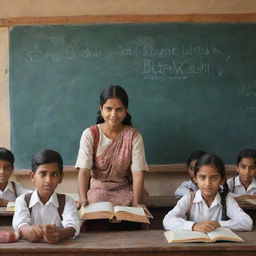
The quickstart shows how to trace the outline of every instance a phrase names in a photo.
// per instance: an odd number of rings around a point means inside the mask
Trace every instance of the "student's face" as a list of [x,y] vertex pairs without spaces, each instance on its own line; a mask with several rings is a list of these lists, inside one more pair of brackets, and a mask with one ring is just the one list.
[[204,199],[207,201],[208,200],[206,199],[213,200],[221,184],[222,186],[224,182],[224,180],[220,174],[214,166],[208,165],[203,165],[205,166],[201,166],[195,177],[196,182],[199,188]]
[[0,184],[7,184],[8,181],[12,173],[13,169],[13,167],[11,163],[5,160],[0,160]]
[[239,174],[241,183],[247,185],[251,183],[253,177],[255,176],[256,172],[256,165],[253,158],[242,158],[240,162],[236,168],[236,169]]
[[117,98],[110,98],[112,99],[108,99],[102,107],[100,107],[101,114],[106,124],[112,127],[120,126],[122,123],[122,122],[126,116],[126,108],[123,104],[121,100]]
[[38,167],[35,173],[31,173],[32,179],[34,182],[40,198],[44,203],[49,200],[50,197],[56,188],[58,184],[62,182],[63,172],[61,175],[58,164],[54,162],[55,163],[49,163],[41,165]]
[[196,162],[196,160],[192,160],[189,165],[188,168],[189,175],[192,180],[194,177],[194,169]]

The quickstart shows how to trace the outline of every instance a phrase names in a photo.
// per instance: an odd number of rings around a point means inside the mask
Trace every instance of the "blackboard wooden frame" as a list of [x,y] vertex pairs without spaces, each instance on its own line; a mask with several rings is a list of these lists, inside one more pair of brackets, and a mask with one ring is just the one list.
[[0,19],[0,27],[5,27],[27,25],[37,25],[70,24],[97,23],[151,23],[174,22],[208,22],[206,23],[213,22],[256,22],[256,13],[238,13],[234,14],[187,14],[153,15],[95,15],[73,16],[46,17],[28,17],[6,18]]

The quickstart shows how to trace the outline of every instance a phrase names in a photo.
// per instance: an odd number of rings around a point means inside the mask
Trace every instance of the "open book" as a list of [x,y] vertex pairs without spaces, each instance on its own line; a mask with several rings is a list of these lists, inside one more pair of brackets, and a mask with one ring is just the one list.
[[217,228],[217,229],[211,232],[207,233],[195,231],[184,231],[180,230],[172,231],[166,231],[164,234],[168,242],[210,242],[223,241],[242,242],[246,242],[228,228]]
[[82,206],[79,212],[80,219],[90,220],[91,219],[104,219],[115,220],[119,221],[124,220],[128,221],[146,223],[150,223],[142,207],[138,207],[118,206],[114,206],[109,202],[100,202],[96,203],[90,204],[86,206]]
[[239,204],[240,206],[240,203],[246,203],[252,205],[256,205],[256,196],[254,195],[255,196],[247,195],[241,195],[243,196],[235,197],[234,197],[237,201]]
[[15,211],[15,202],[14,201],[10,201],[7,203],[6,210],[6,211],[13,212]]

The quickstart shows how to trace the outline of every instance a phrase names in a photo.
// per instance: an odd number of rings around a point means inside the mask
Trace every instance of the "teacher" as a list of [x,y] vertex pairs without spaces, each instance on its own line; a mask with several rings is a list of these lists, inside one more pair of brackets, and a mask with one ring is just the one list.
[[139,131],[132,127],[131,118],[130,114],[127,112],[128,108],[128,96],[124,89],[120,86],[111,86],[103,90],[100,96],[100,104],[97,119],[97,124],[86,129],[81,136],[79,151],[75,167],[79,169],[78,180],[79,194],[80,198],[79,203],[81,205],[91,203],[106,201],[110,202],[114,205],[135,206],[145,206],[142,204],[144,191],[144,171],[148,170],[145,155],[143,140]]

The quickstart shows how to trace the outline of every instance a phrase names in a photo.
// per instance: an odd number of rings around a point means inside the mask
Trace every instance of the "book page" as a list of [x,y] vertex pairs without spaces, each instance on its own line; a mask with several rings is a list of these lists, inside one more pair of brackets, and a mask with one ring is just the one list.
[[231,241],[240,242],[244,242],[244,240],[237,235],[228,228],[217,228],[217,229],[213,231],[208,233],[209,238],[213,241],[222,240]]
[[83,213],[101,212],[100,211],[114,212],[113,211],[113,207],[111,203],[109,202],[97,202],[99,203],[94,203],[90,204],[85,207],[84,206]]
[[253,205],[256,205],[256,197],[255,199],[251,198],[248,198],[244,200],[244,201],[249,203]]
[[115,206],[114,209],[114,213],[121,212],[125,212],[132,213],[132,214],[145,216],[145,213],[142,207],[137,207],[121,206]]
[[13,201],[9,201],[6,208],[6,211],[15,211],[15,202]]
[[202,232],[192,231],[176,230],[174,231],[166,231],[164,234],[168,242],[206,242],[210,242],[210,240],[207,235],[206,233]]

